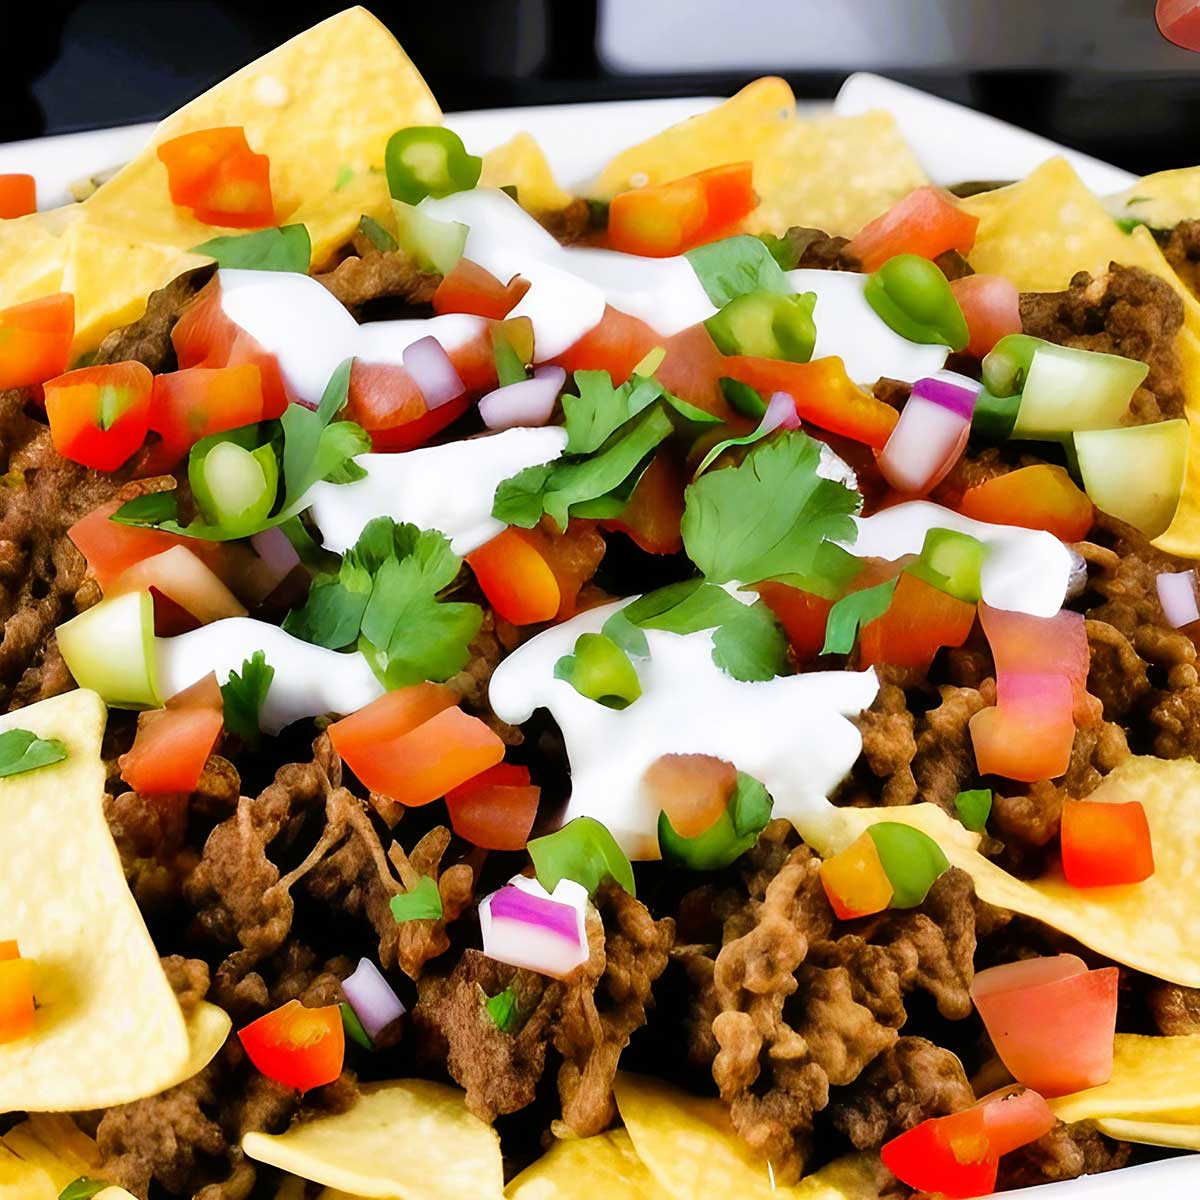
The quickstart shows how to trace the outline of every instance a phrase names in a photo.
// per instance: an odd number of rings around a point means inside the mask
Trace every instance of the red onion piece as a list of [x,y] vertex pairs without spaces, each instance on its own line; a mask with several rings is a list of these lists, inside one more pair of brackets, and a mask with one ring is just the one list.
[[464,394],[465,387],[456,369],[440,343],[433,336],[427,336],[409,345],[402,354],[403,365],[421,392],[428,410],[432,411]]
[[974,406],[982,387],[980,383],[965,376],[951,371],[940,371],[931,376],[916,381],[912,388],[912,396],[924,398],[944,407],[969,421],[973,415]]
[[502,919],[521,922],[528,925],[542,928],[571,941],[577,941],[577,923],[575,911],[570,905],[532,895],[516,886],[508,885],[492,894],[490,909],[493,920]]
[[560,881],[552,898],[535,881],[519,878],[483,899],[478,907],[484,954],[498,961],[532,970],[557,978],[563,977],[588,958],[589,949],[583,927],[587,901],[586,890],[570,881]]
[[281,528],[273,527],[253,535],[250,540],[253,548],[268,569],[276,584],[284,579],[297,566],[301,563],[300,557],[289,539]]
[[796,408],[795,399],[788,393],[777,390],[771,397],[761,420],[757,432],[764,436],[778,429],[794,430],[800,428],[800,421]]
[[384,1028],[406,1013],[405,1007],[374,963],[370,959],[362,958],[354,972],[342,982],[342,991],[369,1037],[375,1039]]
[[1156,581],[1157,592],[1164,615],[1171,627],[1180,628],[1200,620],[1200,607],[1197,602],[1196,587],[1196,575],[1194,569],[1182,572],[1165,572],[1158,574]]
[[543,426],[549,421],[566,378],[566,370],[557,366],[543,366],[535,369],[533,377],[495,389],[480,400],[478,406],[481,418],[489,428],[496,430],[518,427]]
[[904,494],[923,494],[936,485],[956,462],[965,447],[970,429],[970,417],[927,396],[919,395],[915,387],[878,459],[879,469],[889,484]]

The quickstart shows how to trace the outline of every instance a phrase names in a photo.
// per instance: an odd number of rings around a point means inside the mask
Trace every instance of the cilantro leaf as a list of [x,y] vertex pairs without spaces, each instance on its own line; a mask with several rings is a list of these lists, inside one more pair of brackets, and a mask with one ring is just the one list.
[[720,309],[737,297],[757,290],[765,290],[784,295],[791,295],[794,291],[781,267],[761,240],[751,235],[738,235],[692,249],[686,254],[709,299],[716,308]]
[[21,774],[68,758],[68,751],[60,739],[43,739],[27,729],[15,728],[0,733],[0,778]]
[[249,746],[256,746],[260,740],[259,715],[275,673],[274,667],[267,664],[264,652],[260,649],[243,662],[241,673],[231,671],[227,682],[221,685],[225,724],[227,729],[238,736]]
[[788,641],[772,612],[761,600],[751,605],[737,604],[742,612],[716,629],[713,635],[713,659],[717,666],[736,679],[744,681],[766,681],[786,672],[788,663]]
[[664,394],[662,386],[652,378],[635,375],[619,387],[614,387],[608,371],[580,370],[574,376],[579,396],[564,395],[562,400],[568,437],[565,454],[579,455],[593,453],[620,427]]
[[619,610],[607,619],[600,631],[632,658],[645,658],[649,656],[649,646],[643,630],[629,620],[624,610]]
[[160,492],[150,493],[137,497],[123,504],[110,518],[115,523],[134,526],[156,526],[176,520],[178,513],[178,501],[174,491],[169,490]]
[[960,821],[965,828],[974,832],[984,832],[993,802],[993,795],[991,789],[976,789],[959,792],[954,799],[955,809]]
[[821,653],[849,654],[853,648],[860,629],[885,613],[889,606],[898,580],[893,578],[875,586],[850,593],[838,600],[831,609],[827,620],[825,641]]
[[443,916],[443,908],[439,889],[435,880],[429,876],[422,876],[415,887],[407,892],[393,896],[389,903],[391,913],[397,924],[413,920],[437,920]]
[[486,998],[485,1006],[486,1012],[493,1022],[502,1032],[511,1034],[515,1031],[520,1019],[521,1013],[515,989],[510,985],[497,995]]
[[359,219],[358,232],[377,250],[384,253],[394,251],[399,247],[395,238],[378,220],[364,213]]
[[242,235],[218,236],[192,248],[192,252],[214,258],[219,268],[308,273],[311,255],[311,240],[304,224],[293,224],[281,227],[265,229]]
[[112,1186],[108,1182],[87,1177],[79,1177],[65,1186],[59,1194],[58,1200],[89,1200],[100,1192]]
[[755,446],[740,465],[707,474],[687,487],[681,531],[688,555],[710,582],[751,584],[775,576],[810,571],[818,546],[826,539],[849,543],[857,536],[852,516],[861,504],[861,496],[840,483],[822,478],[818,473],[820,444],[799,431],[790,431],[778,438]]

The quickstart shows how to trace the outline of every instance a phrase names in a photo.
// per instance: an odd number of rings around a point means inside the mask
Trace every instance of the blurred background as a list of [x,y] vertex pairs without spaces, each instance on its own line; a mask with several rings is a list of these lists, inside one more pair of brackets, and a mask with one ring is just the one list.
[[[766,71],[786,76],[800,99],[831,98],[847,74],[862,68],[882,73],[1009,120],[1138,173],[1200,161],[1200,56],[1171,45],[1156,31],[1153,0],[440,0],[422,5],[405,0],[377,0],[367,5],[394,30],[448,110],[596,99],[727,93]],[[211,83],[345,4],[336,2],[231,0],[0,0],[0,142],[159,118]]]

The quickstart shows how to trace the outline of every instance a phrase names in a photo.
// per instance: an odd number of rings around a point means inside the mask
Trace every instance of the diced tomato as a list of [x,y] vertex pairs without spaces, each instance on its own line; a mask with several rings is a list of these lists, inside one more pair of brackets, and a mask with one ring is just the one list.
[[0,1045],[15,1041],[33,1033],[35,1021],[35,1008],[33,984],[34,961],[17,957],[0,960]]
[[858,645],[859,666],[889,665],[927,669],[938,650],[948,646],[961,646],[969,635],[975,619],[976,606],[952,596],[907,572],[902,572],[899,577],[889,608],[879,617],[862,627]]
[[883,1145],[880,1152],[884,1165],[902,1182],[915,1189],[954,1198],[986,1197],[994,1191],[998,1166],[998,1156],[991,1148],[984,1112],[979,1108],[972,1108],[949,1116],[929,1119]]
[[1072,954],[1014,962],[977,973],[970,992],[999,1057],[1017,1081],[1045,1096],[1059,1096],[1103,1084],[1112,1076],[1117,1003],[1118,968],[1113,967],[1089,971],[1083,961]]
[[191,132],[162,143],[157,149],[157,156],[166,168],[169,192],[174,204],[192,209],[196,219],[206,224],[236,228],[261,228],[275,224],[268,157],[251,151],[243,127],[223,127]]
[[60,293],[18,305],[0,311],[0,391],[35,386],[61,374],[68,364],[74,333],[74,297],[67,293]]
[[161,470],[171,470],[197,441],[212,434],[255,423],[263,418],[262,372],[256,363],[216,368],[191,368],[155,376],[149,421],[150,429],[160,434],[162,441],[158,464]]
[[1075,732],[1070,681],[1064,675],[1044,673],[1000,673],[997,682],[997,705],[978,712],[970,718],[969,728],[979,773],[984,775],[993,774],[1024,782],[1053,779],[1063,775],[1069,766]]
[[184,311],[170,334],[180,369],[255,365],[259,367],[263,418],[281,417],[287,405],[288,399],[276,357],[266,352],[258,342],[226,316],[222,308],[219,277],[214,277]]
[[44,386],[46,408],[55,449],[64,457],[96,470],[113,471],[128,460],[142,444],[147,434],[153,382],[153,375],[141,362],[132,361],[84,368],[48,380]]
[[1083,615],[1064,609],[1053,617],[1043,618],[981,604],[979,608],[980,621],[991,650],[998,678],[1003,675],[1025,673],[1061,674],[1071,682],[1074,718],[1077,724],[1084,726],[1094,723],[1095,704],[1087,692],[1087,679],[1090,666],[1090,653]]
[[1155,868],[1152,840],[1145,808],[1139,801],[1112,803],[1084,799],[1065,801],[1062,814],[1061,841],[1063,871],[1068,883],[1076,887],[1111,886],[1138,883],[1153,875]]
[[626,191],[614,196],[610,204],[607,237],[612,249],[626,253],[652,257],[673,256],[732,233],[758,204],[752,183],[752,163],[742,162],[709,169],[673,181]]
[[28,215],[37,211],[36,184],[34,177],[28,174],[0,174],[0,219],[13,219]]
[[337,751],[366,787],[411,807],[432,802],[503,759],[504,746],[498,736],[481,721],[456,708],[457,695],[443,685],[423,684],[390,693],[329,727],[328,733]]
[[490,604],[501,617],[515,625],[534,624],[552,620],[560,608],[562,598],[557,581],[549,565],[522,530],[510,527],[489,542],[467,556],[467,561]]
[[1066,542],[1077,542],[1086,536],[1094,521],[1094,508],[1087,496],[1073,481],[1065,468],[1050,464],[1036,464],[996,477],[969,489],[963,495],[958,509],[966,516],[991,523],[1046,530]]
[[977,274],[952,281],[950,286],[967,323],[969,337],[966,354],[982,359],[1003,336],[1023,331],[1019,309],[1019,289],[1009,280],[1001,276]]
[[207,624],[220,619],[247,615],[247,611],[221,579],[195,554],[190,546],[176,545],[132,565],[110,585],[107,594],[115,595],[150,588],[191,614],[199,624]]
[[755,585],[754,589],[778,619],[786,634],[794,655],[800,664],[809,663],[819,656],[824,644],[828,617],[834,601],[780,582],[766,581]]
[[948,250],[956,250],[965,255],[973,248],[979,219],[966,212],[949,193],[933,185],[926,185],[911,192],[886,212],[865,226],[845,248],[848,254],[859,259],[864,271],[873,272],[894,256],[907,253],[934,259]]
[[189,793],[195,790],[207,759],[214,749],[223,727],[223,701],[216,675],[212,673],[167,701],[165,708],[139,714],[137,734],[131,750],[120,758],[121,777],[138,793]]
[[1187,50],[1200,51],[1200,9],[1195,0],[1156,0],[1155,11],[1156,21],[1163,36],[1173,43]]
[[675,832],[682,838],[693,838],[705,832],[725,813],[729,800],[737,785],[737,768],[731,763],[708,754],[671,754],[660,755],[644,772],[642,783],[648,805],[653,810],[665,812]]
[[1042,1095],[1031,1089],[1011,1086],[983,1098],[977,1106],[983,1111],[986,1131],[993,1152],[1000,1157],[1037,1140],[1055,1127],[1057,1119]]
[[448,792],[445,799],[455,834],[485,850],[516,851],[524,849],[536,815],[540,796],[540,788],[531,784],[529,770],[522,766],[501,762]]
[[848,920],[880,912],[888,907],[894,897],[894,888],[885,871],[874,840],[868,832],[864,832],[851,846],[824,861],[820,871],[823,888],[838,919]]
[[529,289],[529,282],[517,275],[505,285],[483,268],[463,257],[442,280],[431,299],[435,314],[458,313],[472,314],[496,320],[503,320]]
[[643,551],[654,554],[674,554],[682,549],[681,521],[683,516],[685,479],[680,463],[669,448],[661,448],[638,481],[628,502],[619,517],[602,522],[602,528],[626,533]]
[[289,1088],[305,1091],[331,1083],[341,1074],[345,1054],[344,1031],[339,1007],[335,1005],[318,1008],[306,1008],[297,1000],[293,1000],[240,1029],[238,1036],[250,1060],[262,1074]]
[[614,384],[619,386],[627,380],[636,366],[656,347],[665,344],[663,338],[644,322],[611,307],[606,307],[602,321],[554,360],[570,374],[580,370],[603,370],[608,372]]

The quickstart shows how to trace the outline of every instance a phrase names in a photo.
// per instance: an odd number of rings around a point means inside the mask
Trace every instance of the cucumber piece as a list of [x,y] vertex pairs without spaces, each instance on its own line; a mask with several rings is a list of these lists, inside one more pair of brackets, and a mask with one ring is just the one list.
[[119,708],[144,709],[162,707],[158,692],[154,636],[154,616],[152,595],[146,590],[119,595],[103,601],[62,625],[56,631],[59,651],[79,686],[97,692],[108,705]]
[[393,208],[398,229],[397,239],[399,247],[410,255],[421,269],[444,275],[450,272],[462,256],[469,228],[460,222],[447,222],[434,219],[418,208],[394,199]]
[[203,454],[193,454],[189,462],[189,480],[195,500],[206,520],[235,536],[249,535],[259,531],[275,504],[279,475],[277,455],[270,445],[248,449],[231,440],[218,440]]
[[1153,424],[1076,433],[1074,439],[1081,477],[1089,498],[1101,510],[1135,527],[1148,537],[1156,537],[1168,527],[1177,508],[1183,485],[1187,459],[1188,425],[1182,418]]
[[1111,429],[1118,426],[1127,411],[1134,393],[1149,372],[1146,364],[1119,356],[1046,344],[1038,348],[1033,357],[1024,386],[1012,436],[1021,439],[1044,439],[1072,432]]

